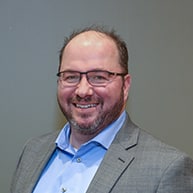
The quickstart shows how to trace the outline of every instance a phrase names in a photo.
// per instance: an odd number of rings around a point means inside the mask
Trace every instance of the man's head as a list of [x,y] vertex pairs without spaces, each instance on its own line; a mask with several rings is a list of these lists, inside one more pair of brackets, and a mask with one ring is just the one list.
[[85,135],[95,135],[118,118],[125,108],[130,86],[130,76],[128,73],[128,66],[127,68],[128,56],[127,49],[125,43],[113,32],[104,31],[97,28],[88,28],[71,35],[69,39],[66,40],[65,44],[61,50],[60,57],[60,63],[58,77],[59,75],[58,84],[58,101],[61,109],[69,122],[70,122],[71,128]]

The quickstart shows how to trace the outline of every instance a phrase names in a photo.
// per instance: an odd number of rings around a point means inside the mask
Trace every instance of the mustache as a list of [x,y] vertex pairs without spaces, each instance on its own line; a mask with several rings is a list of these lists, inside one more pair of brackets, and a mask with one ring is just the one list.
[[72,103],[83,102],[98,103],[103,103],[103,100],[102,99],[98,97],[88,96],[83,97],[83,98],[77,95],[78,96],[73,97],[71,100]]

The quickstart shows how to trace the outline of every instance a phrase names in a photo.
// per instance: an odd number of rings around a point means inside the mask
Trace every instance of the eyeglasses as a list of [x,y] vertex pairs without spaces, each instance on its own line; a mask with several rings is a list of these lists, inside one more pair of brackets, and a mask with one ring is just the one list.
[[82,77],[82,75],[86,74],[86,78],[89,84],[96,87],[105,86],[109,83],[113,81],[117,76],[121,76],[123,77],[128,73],[118,73],[101,70],[95,70],[91,71],[84,72],[74,71],[62,71],[56,74],[59,78],[58,80],[61,85],[65,87],[75,86],[79,84]]

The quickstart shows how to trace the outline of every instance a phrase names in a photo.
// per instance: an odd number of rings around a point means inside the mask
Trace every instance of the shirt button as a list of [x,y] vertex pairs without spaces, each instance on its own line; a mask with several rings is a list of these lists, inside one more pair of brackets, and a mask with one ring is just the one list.
[[78,164],[79,163],[81,162],[81,158],[77,158],[76,160]]
[[67,189],[66,188],[62,188],[61,191],[63,193],[67,192]]

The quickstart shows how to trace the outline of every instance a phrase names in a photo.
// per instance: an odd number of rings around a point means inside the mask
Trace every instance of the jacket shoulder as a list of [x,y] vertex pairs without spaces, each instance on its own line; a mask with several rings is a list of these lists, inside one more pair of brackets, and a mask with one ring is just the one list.
[[12,179],[11,186],[10,188],[11,192],[26,192],[23,190],[29,189],[28,192],[32,189],[34,184],[35,184],[37,179],[41,172],[47,162],[47,161],[54,151],[56,147],[55,145],[55,141],[59,131],[54,131],[56,132],[51,132],[28,140],[25,145],[21,154],[18,162]]

